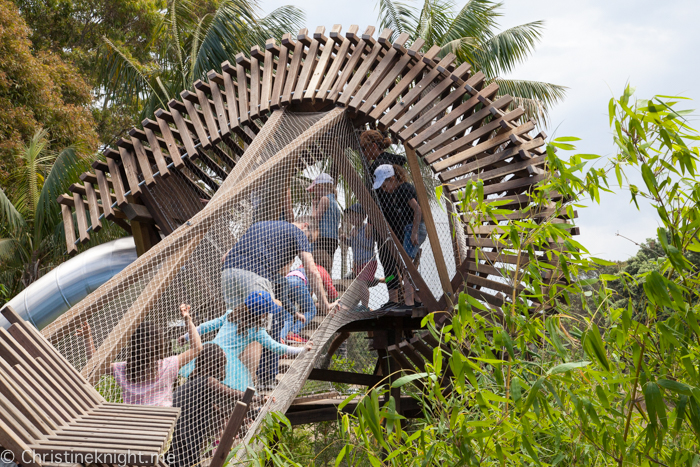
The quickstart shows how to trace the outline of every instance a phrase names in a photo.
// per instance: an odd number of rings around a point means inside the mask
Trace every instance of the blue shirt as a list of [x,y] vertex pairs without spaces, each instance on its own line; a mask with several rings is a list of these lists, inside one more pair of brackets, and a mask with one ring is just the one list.
[[280,277],[280,270],[302,252],[311,252],[312,248],[304,232],[294,225],[285,221],[266,221],[253,224],[226,255],[222,269],[234,268],[247,270],[255,273],[273,282]]
[[342,213],[334,194],[329,194],[325,196],[329,199],[329,206],[323,214],[319,222],[319,237],[325,238],[338,239],[338,227],[341,219]]

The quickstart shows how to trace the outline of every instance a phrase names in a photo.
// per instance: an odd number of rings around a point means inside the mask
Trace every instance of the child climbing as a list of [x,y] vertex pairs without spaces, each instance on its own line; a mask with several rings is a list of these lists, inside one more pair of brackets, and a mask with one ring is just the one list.
[[329,174],[321,173],[314,180],[307,190],[314,194],[314,198],[312,204],[312,214],[315,222],[318,228],[318,237],[314,245],[314,260],[332,274],[333,258],[338,245],[338,229],[342,214],[336,198],[334,180]]
[[[200,336],[192,321],[190,314],[190,306],[186,304],[180,304],[180,311],[185,323],[192,338],[192,344],[188,350],[178,355],[167,357],[167,345],[161,328],[152,322],[143,322],[136,330],[130,339],[127,362],[112,363],[107,373],[112,375],[122,390],[123,402],[129,404],[160,406],[173,406],[173,386],[177,378],[178,370],[190,362],[198,355],[202,348]],[[89,324],[86,321],[76,334],[83,337],[85,344],[87,359],[91,359],[96,352]]]
[[[279,303],[273,299],[269,292],[263,291],[254,291],[248,295],[244,303],[220,317],[202,324],[198,326],[197,331],[204,334],[215,331],[219,331],[212,342],[218,345],[225,351],[227,359],[226,374],[223,383],[230,388],[243,392],[248,387],[255,387],[251,373],[239,358],[244,349],[252,342],[257,342],[265,348],[278,355],[297,355],[312,348],[311,340],[303,347],[291,347],[273,340],[265,329],[268,319],[268,314],[274,314],[284,312]],[[193,370],[195,361],[181,369],[181,376],[188,377]],[[182,343],[190,337],[186,334],[179,339]],[[265,375],[274,379],[275,375]]]
[[[385,164],[378,167],[374,173],[375,179],[373,187],[376,191],[380,207],[389,226],[402,244],[406,252],[411,258],[415,258],[421,245],[427,237],[427,231],[422,220],[422,212],[417,200],[415,188],[412,184],[408,183],[408,177],[404,169],[396,165]],[[389,301],[385,306],[393,307],[397,305],[400,284],[396,262],[391,252],[389,243],[384,243],[379,250],[380,259],[385,272],[387,287],[389,291]],[[411,307],[415,305],[414,298],[415,291],[410,280],[404,280],[404,287],[405,304]]]
[[[196,365],[186,383],[176,389],[173,398],[173,406],[181,408],[181,412],[174,430],[171,447],[165,458],[170,467],[189,467],[200,462],[203,449],[220,431],[230,416],[236,400],[242,399],[244,393],[230,388],[222,383],[226,375],[227,359],[224,351],[218,344],[208,343],[203,345],[202,350],[196,361]],[[261,396],[254,396],[253,403],[259,404],[265,402]]]
[[384,151],[391,146],[392,142],[389,137],[384,137],[378,130],[365,130],[360,137],[360,143],[365,160],[367,161],[370,177],[374,180],[374,174],[377,168],[381,165],[388,164],[393,165],[404,166],[407,162],[406,157],[388,152]]
[[352,249],[353,259],[353,265],[352,269],[355,280],[361,283],[360,291],[356,303],[361,303],[364,307],[369,307],[369,284],[374,281],[377,268],[377,262],[375,252],[375,232],[371,223],[364,223],[367,216],[364,210],[360,204],[356,203],[346,209],[345,216],[352,228],[348,236],[342,236],[342,241]]
[[[316,314],[316,307],[313,300],[304,268],[302,266],[290,272],[286,277],[288,288],[288,297],[291,304],[297,311],[293,314],[287,313],[283,328],[280,334],[285,341],[299,342],[303,343],[307,341],[299,335],[300,331],[313,320]],[[316,265],[329,301],[333,301],[337,299],[338,293],[333,284],[330,276],[323,266]]]

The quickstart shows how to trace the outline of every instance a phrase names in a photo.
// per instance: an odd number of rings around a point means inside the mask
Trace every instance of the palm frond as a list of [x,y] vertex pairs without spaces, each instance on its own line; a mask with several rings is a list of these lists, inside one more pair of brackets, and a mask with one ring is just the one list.
[[67,192],[71,184],[79,180],[79,175],[89,169],[91,160],[81,157],[75,147],[65,149],[60,152],[47,176],[40,193],[36,209],[34,225],[34,234],[37,241],[47,236],[52,236],[53,227],[62,222],[60,210],[57,199],[60,194]]
[[128,105],[138,104],[140,100],[153,93],[154,91],[150,84],[148,76],[156,71],[153,66],[146,66],[140,63],[125,49],[110,41],[107,37],[103,37],[103,45],[100,50],[98,61],[98,83],[105,91],[109,99],[121,103]]
[[388,28],[393,30],[395,36],[402,33],[407,33],[411,36],[411,40],[415,40],[417,36],[418,30],[417,26],[418,20],[416,14],[416,8],[406,3],[389,0],[380,0],[378,5],[379,11],[378,19],[381,30]]
[[6,195],[4,190],[0,188],[0,231],[2,231],[4,235],[13,234],[26,228],[27,224],[25,219]]
[[291,32],[296,33],[300,28],[304,27],[305,21],[305,15],[303,11],[293,6],[288,5],[280,7],[274,10],[266,16],[257,18],[254,24],[249,25],[250,30],[247,34],[241,30],[238,34],[244,37],[248,37],[248,49],[253,45],[257,44],[264,47],[267,38],[274,37],[279,38],[286,33]]
[[546,126],[548,123],[548,113],[552,106],[564,99],[567,87],[550,83],[537,81],[502,79],[499,78],[495,80],[499,87],[499,92],[501,95],[506,94],[513,96],[515,100],[515,104],[523,107],[528,117],[533,119],[539,124]]
[[503,4],[489,0],[469,0],[461,10],[456,15],[449,26],[444,36],[444,41],[451,41],[462,38],[471,38],[485,40],[493,37],[493,30],[497,25],[496,19],[502,15],[498,10]]
[[525,61],[530,55],[541,38],[544,22],[539,20],[510,28],[499,33],[481,44],[480,49],[474,52],[475,60],[474,65],[486,75],[492,78],[512,71],[517,65]]
[[425,40],[427,48],[436,45],[440,45],[443,38],[450,27],[454,13],[454,3],[450,0],[425,0],[424,4],[418,17],[418,36]]

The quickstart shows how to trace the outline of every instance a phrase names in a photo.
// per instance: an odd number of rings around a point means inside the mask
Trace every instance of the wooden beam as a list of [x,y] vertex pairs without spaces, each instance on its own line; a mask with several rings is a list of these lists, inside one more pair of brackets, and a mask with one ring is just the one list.
[[307,379],[310,380],[357,385],[361,385],[371,387],[378,386],[381,382],[383,378],[379,376],[342,371],[318,369],[313,369]]
[[242,425],[255,392],[255,390],[249,387],[246,391],[242,400],[237,402],[232,414],[225,428],[213,457],[208,467],[223,467],[233,445],[236,436]]
[[419,204],[421,208],[423,220],[425,224],[439,277],[444,292],[452,296],[453,291],[451,286],[450,279],[433,217],[427,192],[420,169],[418,158],[414,149],[405,144],[404,145],[409,166],[416,191]]

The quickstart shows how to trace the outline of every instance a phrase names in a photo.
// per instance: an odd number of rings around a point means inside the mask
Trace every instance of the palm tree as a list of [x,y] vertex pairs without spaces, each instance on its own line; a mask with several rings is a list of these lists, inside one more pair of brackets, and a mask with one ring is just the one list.
[[378,0],[380,27],[393,29],[395,34],[408,33],[412,41],[422,37],[427,48],[437,45],[441,48],[441,57],[451,52],[456,55],[458,63],[468,62],[474,72],[482,71],[487,78],[498,83],[501,93],[515,97],[515,105],[523,106],[528,117],[546,125],[549,109],[564,97],[566,87],[545,82],[499,78],[502,74],[511,72],[519,64],[528,58],[541,38],[544,22],[537,21],[520,25],[498,32],[497,19],[502,15],[499,11],[504,4],[488,0],[469,0],[458,12],[451,0],[425,0],[420,7],[391,0]]
[[223,61],[230,60],[239,52],[257,44],[263,47],[268,37],[279,37],[300,27],[304,20],[302,11],[292,6],[279,7],[263,18],[257,14],[258,0],[220,0],[201,5],[194,0],[168,0],[167,8],[164,12],[159,30],[154,39],[148,46],[151,50],[152,62],[142,64],[125,48],[105,38],[99,66],[100,70],[99,84],[105,92],[105,106],[110,102],[133,107],[141,107],[141,117],[149,116],[158,107],[167,108],[167,102],[172,98],[178,98],[181,90],[191,88],[194,82],[205,77],[206,72],[212,69],[219,70]]
[[[80,156],[76,148],[67,148],[57,153],[50,150],[47,130],[38,130],[20,153],[21,162],[10,176],[13,191],[8,195],[4,190],[0,190],[0,284],[6,289],[2,294],[9,298],[39,278],[43,272],[65,259],[65,244],[61,210],[56,200],[59,194],[67,192],[70,184],[78,180],[79,175],[90,167],[91,159]],[[92,236],[89,246],[124,234],[117,229],[107,226],[98,234]]]

